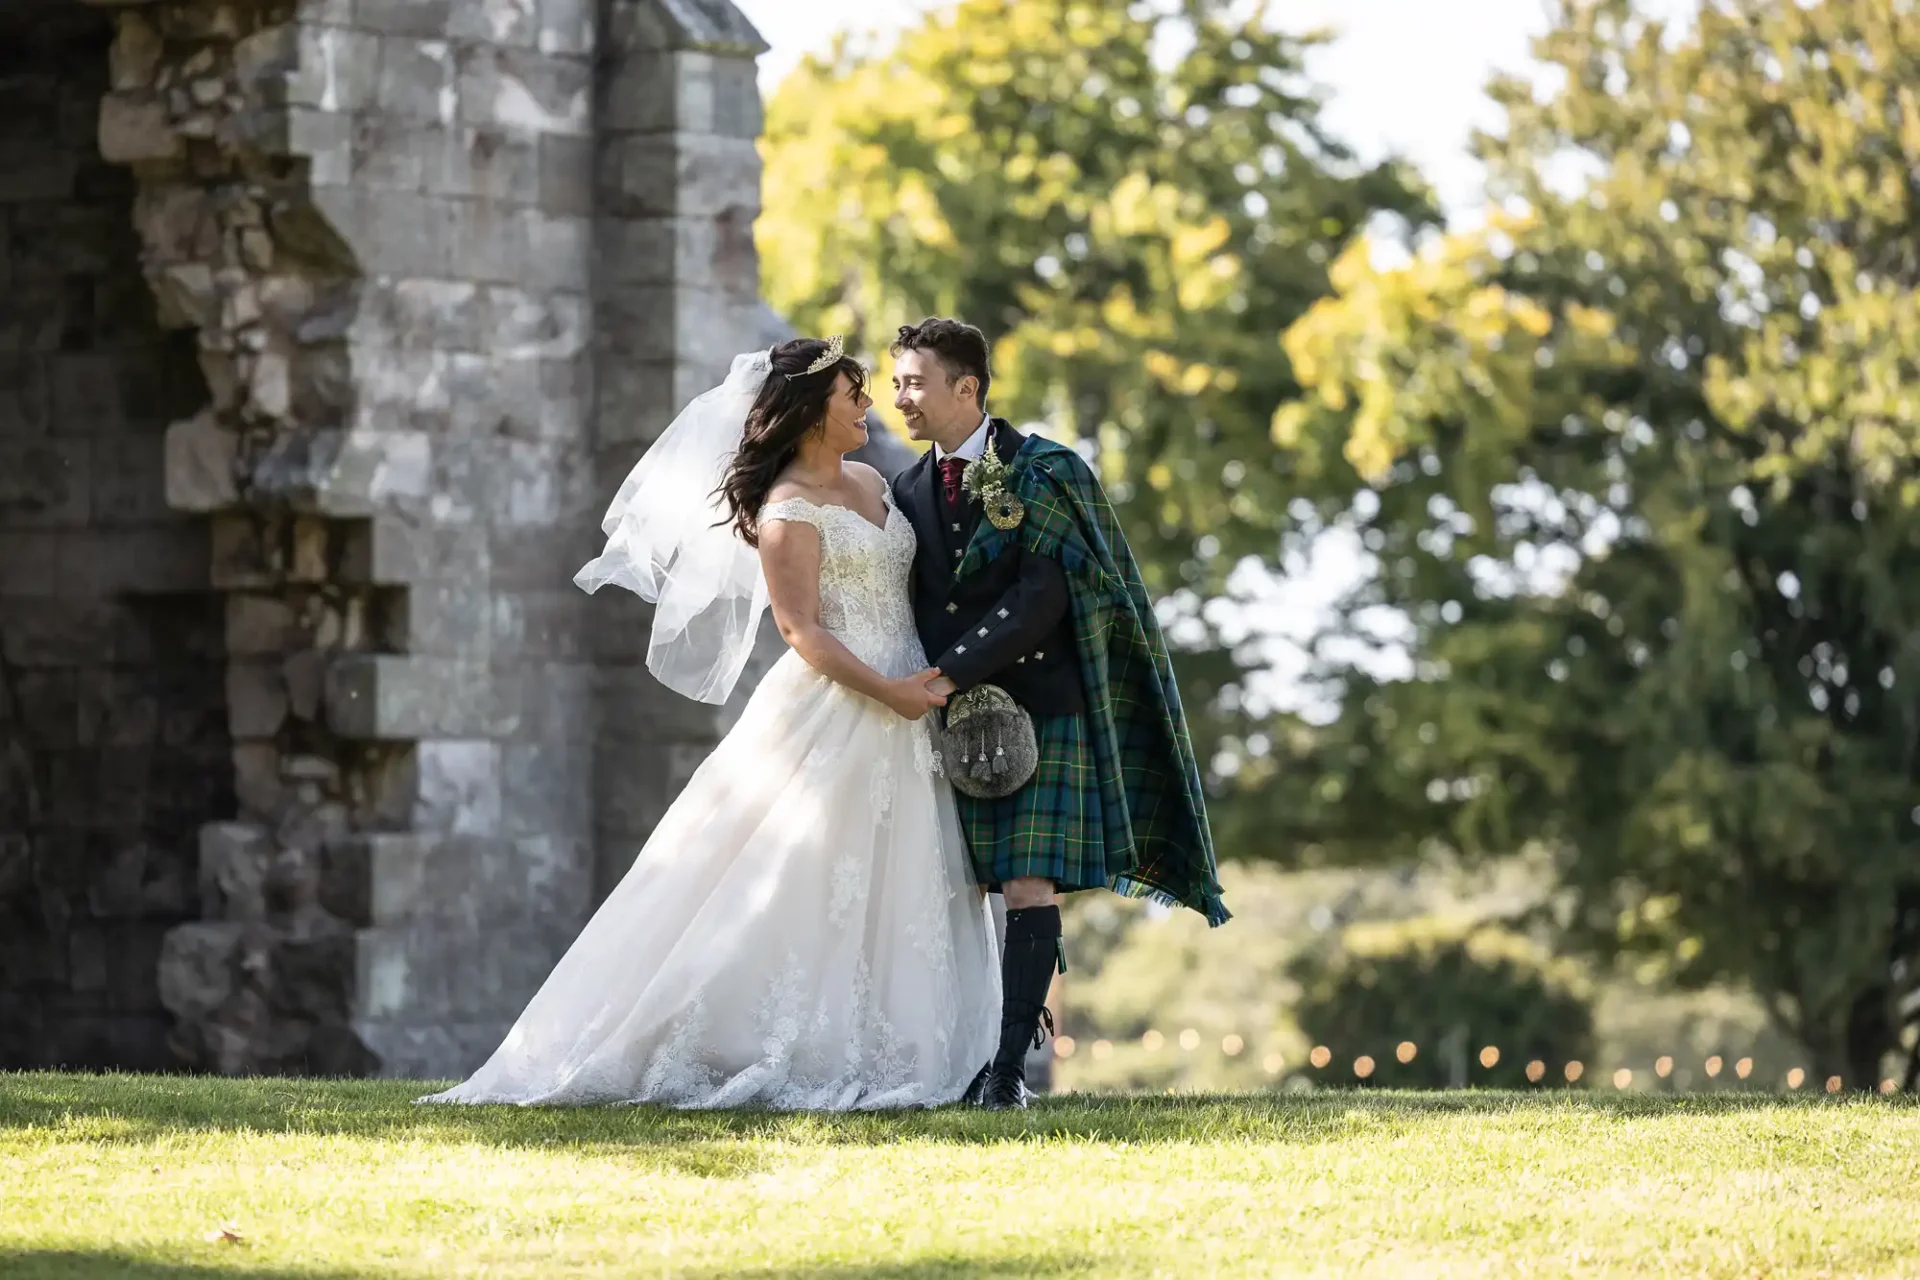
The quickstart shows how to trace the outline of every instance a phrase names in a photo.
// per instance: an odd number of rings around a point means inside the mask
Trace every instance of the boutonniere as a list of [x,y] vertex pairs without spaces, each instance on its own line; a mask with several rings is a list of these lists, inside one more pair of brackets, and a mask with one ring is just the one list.
[[962,489],[965,494],[981,502],[987,519],[995,529],[1005,533],[1019,526],[1025,515],[1023,503],[1007,489],[1013,470],[990,445],[981,457],[969,463],[962,475]]

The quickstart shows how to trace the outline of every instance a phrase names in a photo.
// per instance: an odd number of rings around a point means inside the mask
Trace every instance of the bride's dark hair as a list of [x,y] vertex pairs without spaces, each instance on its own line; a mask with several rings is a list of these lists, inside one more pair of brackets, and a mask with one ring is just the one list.
[[718,491],[726,503],[732,525],[749,546],[758,546],[758,515],[779,474],[791,463],[804,439],[821,426],[839,373],[846,372],[856,391],[864,390],[867,372],[856,360],[846,356],[810,375],[803,372],[829,350],[827,342],[815,338],[798,338],[776,345],[770,352],[771,371],[748,414],[742,442]]

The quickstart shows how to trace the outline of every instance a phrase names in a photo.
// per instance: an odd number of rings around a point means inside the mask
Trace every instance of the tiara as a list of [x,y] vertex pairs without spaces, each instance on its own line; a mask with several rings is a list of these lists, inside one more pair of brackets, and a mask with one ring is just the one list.
[[812,375],[835,365],[843,359],[845,354],[843,335],[835,334],[826,339],[826,350],[820,357],[804,370],[800,376]]

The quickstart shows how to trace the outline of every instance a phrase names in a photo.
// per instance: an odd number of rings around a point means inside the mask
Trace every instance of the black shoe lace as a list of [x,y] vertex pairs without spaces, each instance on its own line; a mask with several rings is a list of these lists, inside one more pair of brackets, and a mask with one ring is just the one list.
[[1040,1009],[1038,1022],[1035,1029],[1033,1046],[1036,1050],[1042,1047],[1047,1036],[1056,1035],[1054,1020],[1050,1010],[1044,1004]]

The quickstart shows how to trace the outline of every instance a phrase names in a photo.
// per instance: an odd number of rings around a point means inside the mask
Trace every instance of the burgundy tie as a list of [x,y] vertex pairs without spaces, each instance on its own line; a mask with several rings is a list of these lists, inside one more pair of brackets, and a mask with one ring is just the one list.
[[943,484],[943,495],[948,507],[957,507],[961,506],[962,490],[962,480],[967,463],[966,459],[954,456],[950,456],[939,460],[939,467]]

